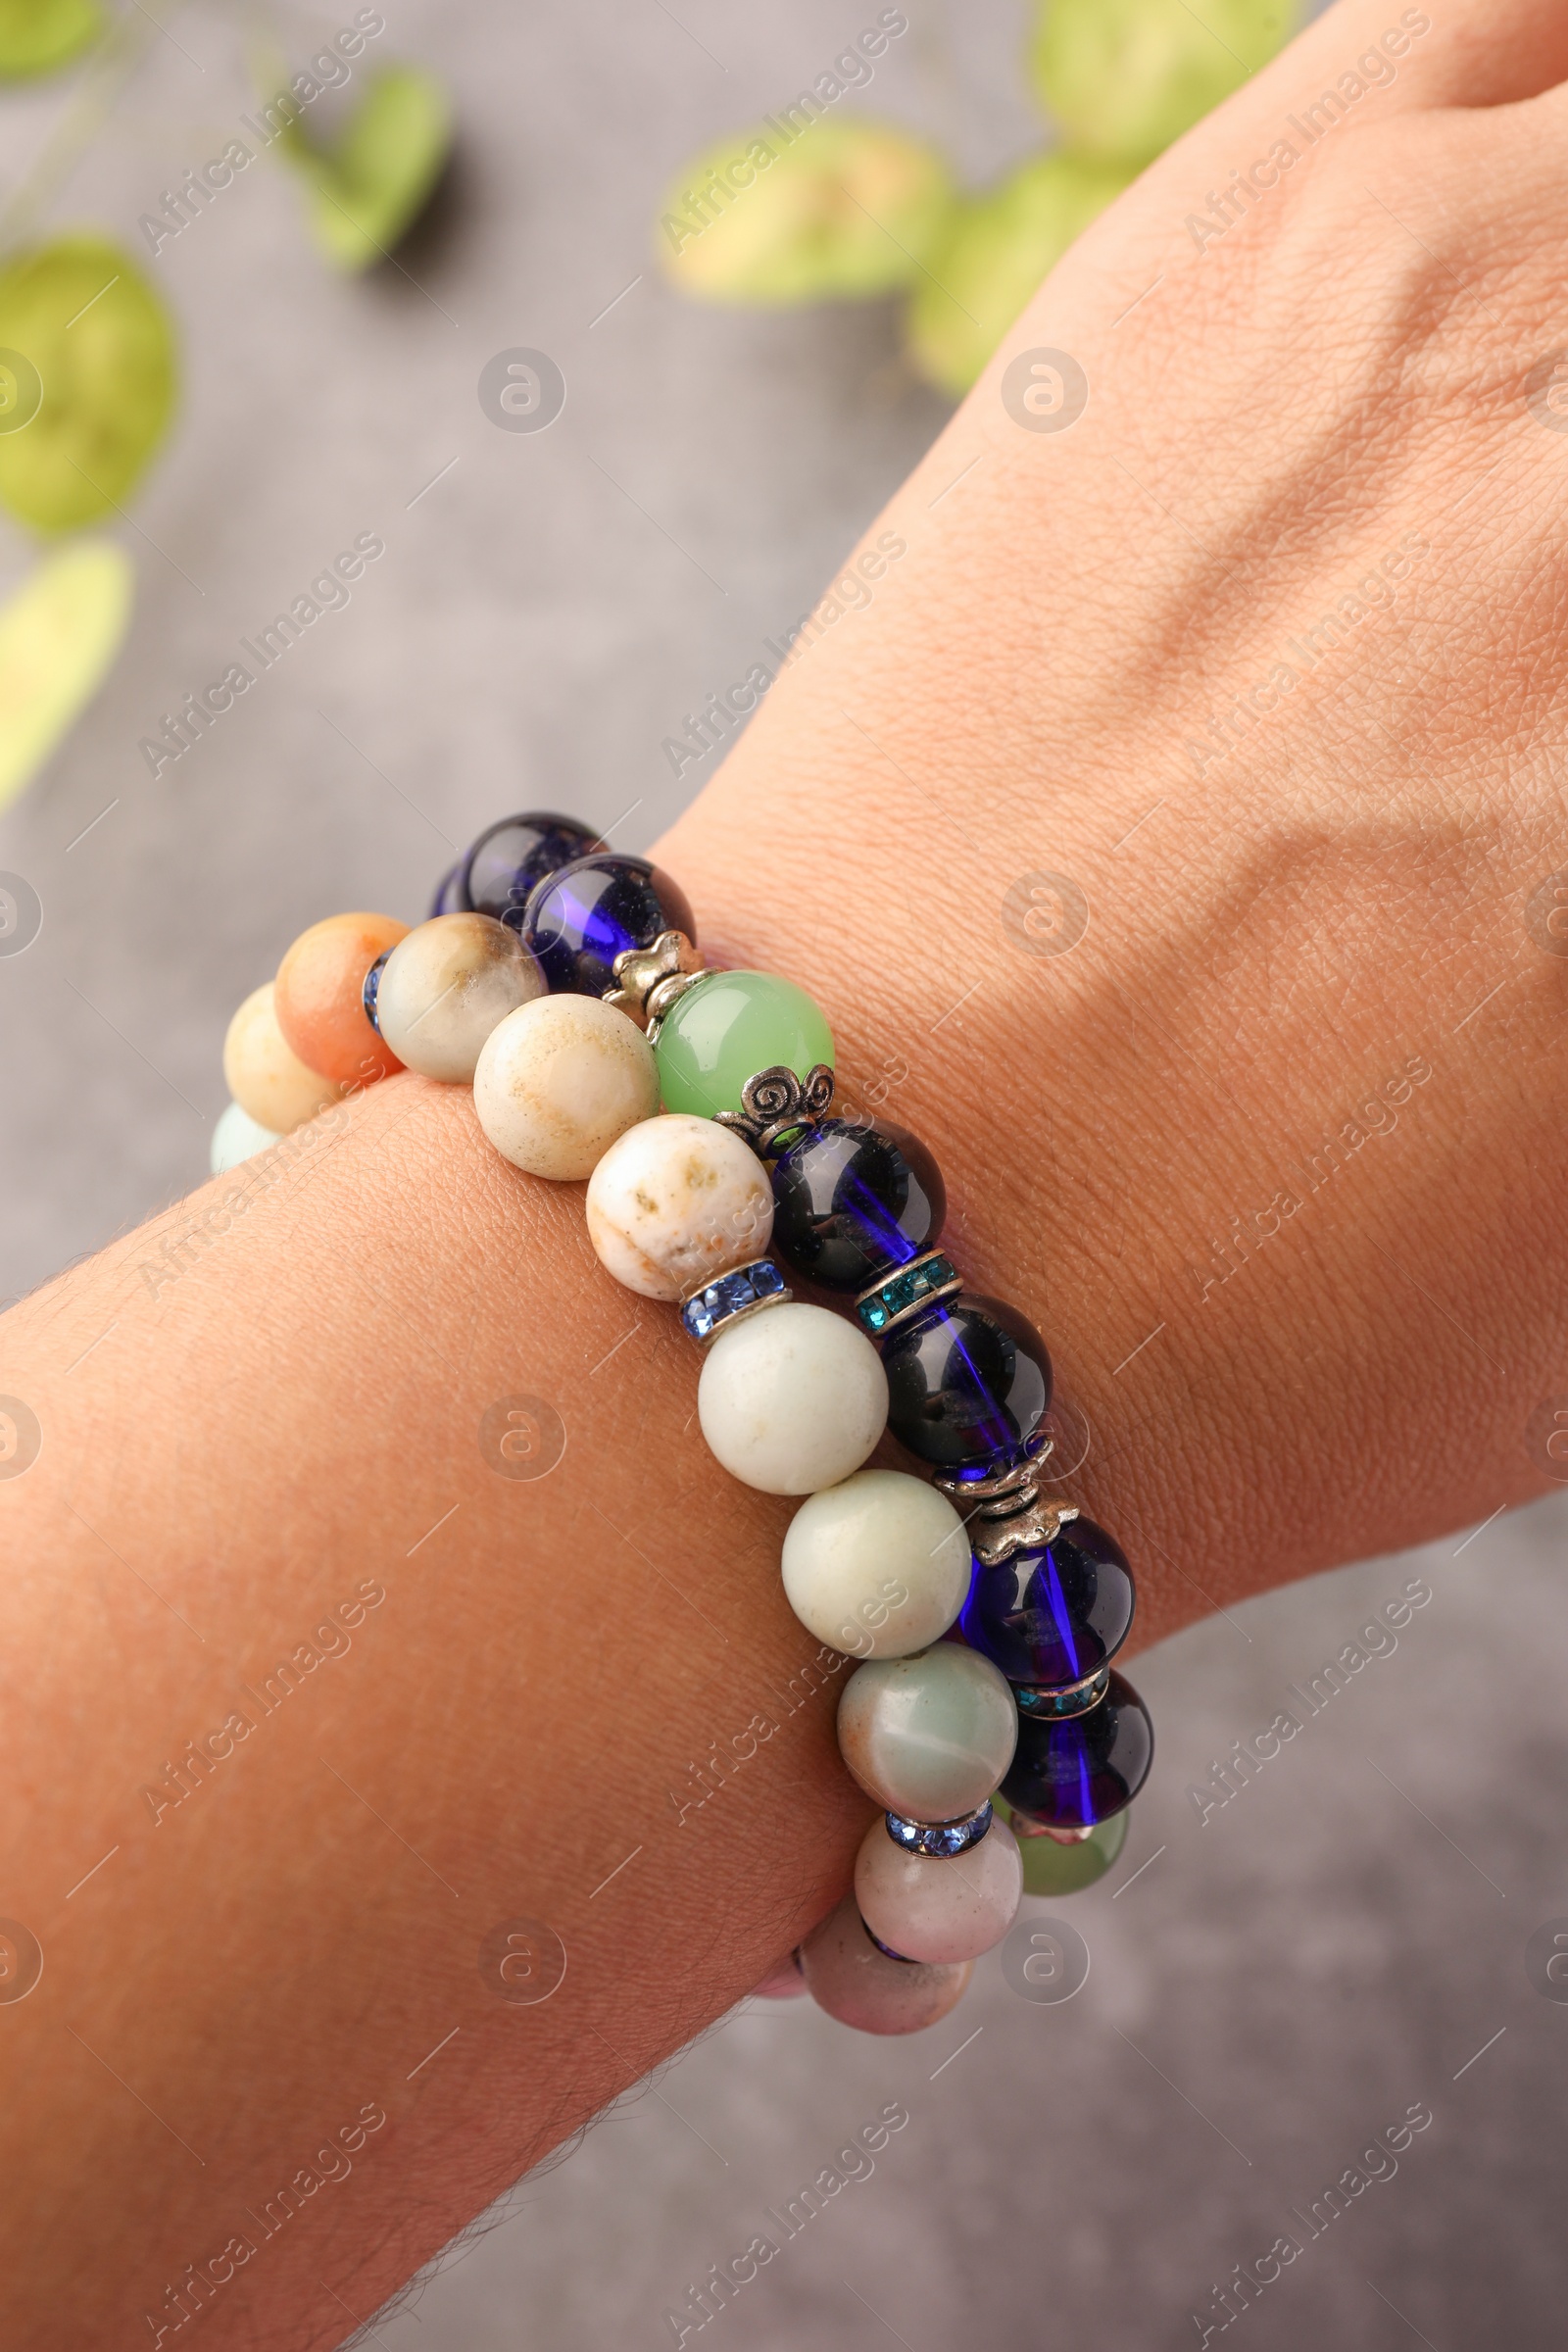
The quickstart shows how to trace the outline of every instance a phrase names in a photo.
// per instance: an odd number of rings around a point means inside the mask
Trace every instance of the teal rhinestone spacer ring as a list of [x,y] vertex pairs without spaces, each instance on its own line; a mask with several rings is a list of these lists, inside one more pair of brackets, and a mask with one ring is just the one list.
[[892,1275],[867,1288],[856,1300],[856,1313],[863,1328],[874,1338],[880,1338],[920,1309],[960,1290],[962,1281],[949,1257],[940,1250],[919,1256]]

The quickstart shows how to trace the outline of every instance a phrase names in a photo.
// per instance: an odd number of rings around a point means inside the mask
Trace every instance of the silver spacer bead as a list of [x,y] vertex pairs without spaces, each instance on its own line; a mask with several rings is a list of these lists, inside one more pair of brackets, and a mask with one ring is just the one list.
[[857,1298],[854,1308],[859,1322],[873,1339],[881,1339],[932,1305],[956,1294],[964,1284],[946,1251],[936,1248],[882,1275]]
[[1078,1506],[1058,1501],[1035,1500],[1004,1520],[976,1515],[967,1528],[972,1553],[986,1566],[994,1566],[1021,1550],[1043,1547],[1054,1541],[1062,1525],[1080,1516]]
[[651,1043],[656,1042],[662,1021],[681,995],[709,972],[702,954],[682,932],[672,929],[660,934],[649,948],[626,950],[614,959],[615,988],[606,992],[604,1001],[645,1029]]
[[1057,1843],[1070,1845],[1084,1843],[1093,1836],[1096,1825],[1070,1830],[1055,1828],[1040,1822],[1018,1809],[1012,1808],[1009,1825],[1018,1838],[1047,1838]]
[[993,1823],[992,1801],[988,1799],[970,1813],[946,1822],[925,1823],[888,1811],[884,1818],[889,1837],[905,1850],[926,1856],[951,1857],[967,1851],[984,1838]]

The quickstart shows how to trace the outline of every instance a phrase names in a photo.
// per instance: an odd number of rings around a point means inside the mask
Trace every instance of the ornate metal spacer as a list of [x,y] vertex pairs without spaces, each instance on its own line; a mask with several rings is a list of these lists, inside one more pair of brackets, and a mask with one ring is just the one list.
[[1004,1520],[977,1512],[967,1528],[972,1553],[986,1566],[993,1566],[1023,1550],[1041,1547],[1054,1543],[1062,1525],[1080,1515],[1078,1507],[1067,1502],[1033,1500]]
[[787,1065],[773,1065],[749,1077],[742,1089],[743,1111],[719,1111],[715,1120],[741,1135],[761,1157],[778,1149],[786,1136],[816,1124],[826,1113],[834,1092],[835,1075],[828,1065],[815,1064],[803,1080]]
[[702,954],[680,930],[669,930],[660,934],[649,948],[625,950],[614,961],[615,988],[606,993],[604,1001],[629,1017],[656,1043],[660,1024],[681,995],[708,972]]
[[945,1252],[938,1250],[924,1253],[868,1287],[856,1300],[856,1316],[870,1336],[879,1339],[916,1313],[960,1290],[963,1281]]
[[1109,1668],[1103,1665],[1092,1675],[1071,1686],[1054,1688],[1034,1685],[1013,1685],[1014,1699],[1020,1713],[1037,1718],[1063,1720],[1083,1715],[1099,1704],[1108,1690]]
[[956,1506],[973,1505],[987,1517],[1004,1517],[1032,1503],[1037,1495],[1041,1471],[1054,1447],[1054,1440],[1047,1440],[1033,1455],[1021,1462],[975,1480],[955,1474],[937,1477],[935,1484]]

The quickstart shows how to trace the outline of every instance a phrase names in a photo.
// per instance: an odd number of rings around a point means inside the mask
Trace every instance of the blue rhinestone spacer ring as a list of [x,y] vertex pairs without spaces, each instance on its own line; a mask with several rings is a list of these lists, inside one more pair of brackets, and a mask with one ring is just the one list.
[[932,1250],[914,1259],[910,1263],[867,1288],[856,1300],[856,1313],[863,1328],[874,1338],[880,1338],[912,1313],[961,1288],[961,1280],[950,1258],[941,1250]]
[[705,1343],[742,1316],[771,1304],[787,1301],[793,1297],[779,1268],[768,1258],[760,1258],[723,1275],[700,1289],[682,1303],[680,1311],[685,1330],[696,1340]]
[[889,1811],[885,1817],[888,1834],[904,1850],[927,1856],[951,1857],[968,1850],[986,1835],[992,1825],[993,1811],[992,1802],[988,1799],[971,1813],[947,1822],[923,1823]]

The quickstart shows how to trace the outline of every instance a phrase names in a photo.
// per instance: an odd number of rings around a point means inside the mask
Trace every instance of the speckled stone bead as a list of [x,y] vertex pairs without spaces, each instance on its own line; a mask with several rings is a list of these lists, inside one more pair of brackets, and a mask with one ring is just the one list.
[[837,1717],[838,1741],[844,1762],[861,1788],[889,1811],[928,1823],[952,1821],[979,1806],[999,1786],[1011,1761],[1017,1737],[1017,1714],[1007,1682],[990,1661],[956,1642],[941,1642],[907,1656],[867,1661],[857,1669],[842,1690]]
[[497,1152],[529,1174],[560,1181],[585,1179],[617,1137],[658,1109],[658,1082],[652,1050],[640,1030],[620,1012],[592,999],[562,995],[537,999],[506,1015],[484,1042],[473,1078],[474,1102],[480,1125]]
[[956,1856],[928,1857],[908,1852],[892,1838],[880,1817],[865,1832],[855,1866],[855,1897],[862,1918],[874,1936],[907,1959],[939,1964],[974,1959],[1000,1941],[1016,1916],[1022,1892],[1022,1868],[1017,1842],[1007,1825],[997,1818],[981,1840]]
[[437,911],[473,910],[520,928],[528,899],[541,881],[566,864],[607,847],[593,829],[575,818],[536,811],[503,818],[482,831],[450,878],[456,885],[452,907],[439,907]]
[[834,1065],[834,1042],[823,1014],[803,989],[775,975],[742,971],[713,973],[681,995],[661,1025],[657,1049],[664,1107],[706,1117],[743,1109],[742,1091],[748,1080],[768,1067],[787,1067],[803,1080],[815,1064]]
[[776,1251],[791,1267],[828,1289],[856,1293],[932,1248],[941,1232],[946,1212],[945,1187],[933,1156],[915,1137],[891,1123],[829,1118],[806,1132],[779,1154],[772,1165]]
[[950,1627],[961,1606],[970,1576],[970,1550],[961,1520],[952,1503],[933,1487],[906,1473],[867,1468],[812,1495],[796,1514],[784,1539],[781,1567],[786,1595],[797,1616],[821,1642],[860,1658],[898,1658],[925,1649]]
[[1142,1788],[1152,1762],[1153,1737],[1147,1709],[1131,1685],[1112,1668],[1105,1697],[1086,1713],[1063,1720],[1020,1714],[1018,1743],[1001,1790],[1010,1805],[1048,1827],[1062,1830],[1086,1828],[1107,1820],[1126,1807]]
[[341,1097],[341,1088],[304,1064],[282,1034],[275,1013],[273,983],[267,983],[245,999],[230,1022],[223,1049],[223,1075],[232,1098],[261,1126],[278,1135],[289,1133]]
[[1125,1556],[1112,1537],[1094,1522],[1081,1516],[1064,1521],[1053,1542],[1016,1552],[991,1566],[978,1560],[961,1619],[965,1641],[995,1662],[1010,1681],[1054,1689],[1074,1685],[1097,1673],[1123,1645],[1134,1615],[1134,1582]]
[[1040,1335],[1016,1307],[962,1291],[894,1331],[882,1345],[890,1389],[889,1423],[896,1438],[920,1458],[950,1472],[983,1472],[1025,1459],[1052,1399],[1051,1360]]
[[871,1939],[853,1897],[847,1896],[803,1942],[800,1960],[808,1988],[818,2006],[842,2024],[861,2032],[891,2035],[917,2032],[940,2021],[956,2006],[972,1976],[972,1962],[931,1967],[886,1956]]
[[215,1125],[210,1155],[211,1172],[216,1176],[226,1172],[279,1140],[277,1133],[263,1126],[236,1102],[231,1102]]
[[508,1013],[545,994],[543,974],[515,932],[486,914],[458,912],[436,917],[413,930],[390,951],[379,976],[374,1008],[382,1039],[402,1063],[425,1076],[450,1083],[471,1082],[485,1039]]
[[364,1005],[364,981],[372,962],[406,936],[408,926],[386,915],[358,912],[335,915],[312,926],[295,940],[280,962],[276,979],[275,1008],[278,1025],[294,1052],[311,1068],[342,1084],[367,1084],[390,1074],[400,1064],[370,1023]]
[[600,1159],[589,1181],[585,1206],[589,1236],[599,1259],[618,1282],[647,1298],[670,1301],[767,1250],[774,1206],[765,1169],[742,1139],[712,1121],[668,1113],[629,1129]]
[[644,858],[605,852],[575,859],[542,881],[530,896],[521,926],[524,942],[537,957],[552,991],[603,996],[615,985],[613,967],[616,957],[632,949],[647,948],[665,930],[678,930],[695,943],[695,921],[688,902],[676,882]]
[[887,1385],[875,1348],[856,1328],[825,1308],[785,1300],[721,1329],[707,1350],[699,1385],[698,1409],[703,1433],[714,1456],[734,1477],[765,1493],[806,1495],[845,1480],[870,1453],[885,1427]]

